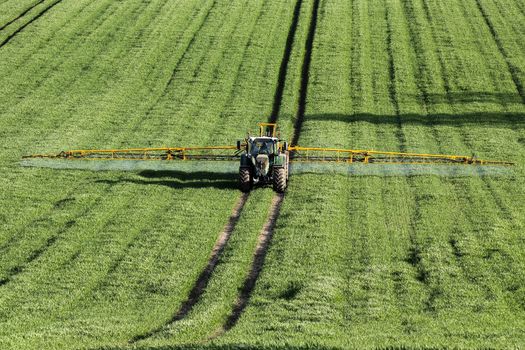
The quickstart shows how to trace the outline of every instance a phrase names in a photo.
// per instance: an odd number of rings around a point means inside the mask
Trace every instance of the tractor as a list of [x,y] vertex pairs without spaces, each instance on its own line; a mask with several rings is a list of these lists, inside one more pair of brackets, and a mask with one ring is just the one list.
[[267,185],[272,184],[275,191],[281,193],[285,191],[288,182],[289,156],[287,142],[283,142],[276,135],[277,124],[273,123],[259,123],[259,136],[247,136],[244,142],[237,141],[237,149],[242,152],[241,154],[239,172],[239,185],[242,192],[250,192],[254,185]]

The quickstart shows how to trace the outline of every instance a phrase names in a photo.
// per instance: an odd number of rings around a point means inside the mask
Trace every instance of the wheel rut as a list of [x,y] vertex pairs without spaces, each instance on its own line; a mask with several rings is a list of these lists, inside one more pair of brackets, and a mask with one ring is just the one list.
[[8,36],[1,42],[0,43],[0,49],[4,47],[7,44],[19,33],[31,24],[38,20],[41,17],[57,5],[62,2],[62,0],[58,0],[53,3],[40,12],[32,19],[25,24],[21,26],[16,30]]
[[6,23],[0,27],[0,31],[4,30],[5,28],[9,26],[23,17],[29,12],[37,6],[45,1],[46,0],[40,0],[30,6],[16,17]]
[[[272,199],[267,219],[260,232],[252,263],[237,299],[234,304],[231,312],[222,326],[213,333],[206,341],[210,341],[221,336],[234,327],[247,306],[264,265],[266,256],[272,240],[276,224],[285,195],[277,193]],[[292,139],[292,144],[296,144],[299,139],[301,130],[305,115],[311,59],[317,23],[320,0],[314,0],[307,36],[305,43],[305,50],[302,63],[300,91],[297,111]],[[288,36],[282,63],[279,75],[279,79],[275,96],[273,113],[270,119],[271,123],[277,121],[281,103],[284,86],[286,79],[287,67],[291,54],[294,39],[300,16],[302,0],[298,0],[295,5],[293,19]]]
[[[276,222],[279,216],[281,206],[284,199],[284,194],[275,194],[272,199],[267,219],[260,232],[252,263],[231,312],[223,325],[208,337],[208,341],[218,337],[234,327],[247,305],[265,261],[266,255],[272,239]],[[146,333],[138,335],[128,341],[132,344],[150,338],[162,332],[167,326],[185,318],[200,299],[206,288],[218,263],[222,252],[226,246],[245,205],[249,195],[243,193],[239,199],[228,222],[213,248],[208,263],[197,279],[188,297],[181,305],[178,310],[168,322]],[[290,26],[280,66],[276,88],[269,122],[276,122],[279,116],[290,58],[298,25],[303,0],[297,0],[294,7],[292,22]],[[305,45],[305,54],[303,59],[300,94],[297,117],[294,129],[293,139],[298,141],[300,128],[304,117],[311,56],[320,0],[315,0],[307,39]],[[168,86],[172,83],[173,75],[166,85]]]
[[271,116],[269,122],[274,123],[277,121],[280,112],[286,79],[289,61],[291,56],[293,44],[297,29],[301,9],[303,0],[298,0],[295,5],[293,13],[293,18],[289,30],[283,55],[283,58],[280,65],[278,81],[274,97],[273,107]]
[[303,59],[301,75],[300,93],[299,100],[298,109],[294,126],[294,131],[291,143],[292,145],[296,145],[299,139],[305,115],[308,89],[309,77],[313,44],[315,37],[320,0],[314,0],[309,28],[307,38],[305,44],[305,53]]
[[204,292],[211,277],[219,261],[221,255],[233,232],[242,212],[249,195],[248,193],[243,193],[239,198],[223,230],[220,234],[212,250],[207,264],[198,277],[187,298],[181,305],[177,311],[169,321],[154,329],[146,333],[133,337],[128,343],[134,343],[151,337],[159,333],[172,323],[182,320],[191,310],[198,301]]
[[275,226],[280,212],[280,208],[284,199],[284,194],[275,194],[272,200],[267,219],[259,235],[252,264],[249,272],[244,282],[241,290],[231,312],[223,326],[214,333],[210,338],[210,340],[218,337],[234,327],[247,305],[264,264],[269,245],[270,245],[274,231]]

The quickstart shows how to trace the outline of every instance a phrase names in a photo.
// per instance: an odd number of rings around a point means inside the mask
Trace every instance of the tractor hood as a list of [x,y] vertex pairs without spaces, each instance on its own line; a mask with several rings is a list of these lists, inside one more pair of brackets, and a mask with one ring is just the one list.
[[268,172],[269,172],[270,164],[269,156],[265,154],[260,154],[253,158],[255,163],[255,168],[258,176],[267,176]]

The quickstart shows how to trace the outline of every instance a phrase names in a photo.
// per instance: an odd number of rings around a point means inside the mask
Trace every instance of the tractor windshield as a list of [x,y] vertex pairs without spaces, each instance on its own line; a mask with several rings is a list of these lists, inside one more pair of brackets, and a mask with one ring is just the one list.
[[251,154],[253,155],[262,154],[272,154],[273,152],[273,144],[274,144],[272,140],[264,139],[255,139],[252,144],[251,150]]

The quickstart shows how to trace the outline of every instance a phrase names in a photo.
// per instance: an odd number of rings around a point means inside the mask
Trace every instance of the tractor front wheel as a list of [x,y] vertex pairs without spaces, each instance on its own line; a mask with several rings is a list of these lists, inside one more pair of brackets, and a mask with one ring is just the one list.
[[285,190],[287,186],[287,178],[286,169],[283,167],[275,167],[273,170],[273,190],[279,193],[283,193]]
[[250,192],[252,188],[253,182],[252,176],[251,169],[247,167],[244,167],[239,169],[239,182],[240,190],[243,192]]

